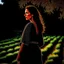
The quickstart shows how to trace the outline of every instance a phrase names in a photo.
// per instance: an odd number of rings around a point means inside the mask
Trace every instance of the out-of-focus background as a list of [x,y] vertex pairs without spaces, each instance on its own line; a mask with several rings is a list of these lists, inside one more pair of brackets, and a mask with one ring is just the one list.
[[[20,45],[21,35],[25,25],[29,22],[25,20],[24,15],[24,7],[27,5],[32,4],[36,6],[40,11],[42,15],[46,28],[46,30],[44,34],[43,35],[44,42],[43,44],[43,48],[41,49],[42,53],[43,60],[43,64],[62,64],[64,62],[63,57],[64,52],[63,51],[64,35],[64,28],[63,30],[64,26],[64,1],[62,0],[0,0],[0,63],[16,64],[17,63],[16,59],[17,53],[18,55],[18,51],[20,47]],[[12,58],[13,56],[13,60]]]

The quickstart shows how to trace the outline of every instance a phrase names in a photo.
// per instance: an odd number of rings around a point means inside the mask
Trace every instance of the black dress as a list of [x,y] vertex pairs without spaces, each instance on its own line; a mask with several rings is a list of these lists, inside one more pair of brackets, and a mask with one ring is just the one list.
[[41,46],[43,45],[43,41],[42,34],[40,32],[37,36],[36,31],[34,25],[30,22],[28,23],[27,24],[24,29],[22,35],[21,44],[24,43],[25,45],[21,54],[20,55],[20,60],[21,64],[42,64],[43,59],[42,61],[42,59],[40,47]]

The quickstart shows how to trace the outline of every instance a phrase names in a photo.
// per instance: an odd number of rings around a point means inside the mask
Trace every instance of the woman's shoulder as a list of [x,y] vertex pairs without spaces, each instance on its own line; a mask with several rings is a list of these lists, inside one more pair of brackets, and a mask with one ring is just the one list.
[[34,29],[35,28],[33,24],[34,23],[28,22],[30,23],[27,23],[25,27],[26,27],[30,29]]
[[27,25],[26,31],[33,33],[36,33],[36,31],[33,23],[29,22]]
[[30,22],[26,24],[24,28],[25,31],[30,25]]

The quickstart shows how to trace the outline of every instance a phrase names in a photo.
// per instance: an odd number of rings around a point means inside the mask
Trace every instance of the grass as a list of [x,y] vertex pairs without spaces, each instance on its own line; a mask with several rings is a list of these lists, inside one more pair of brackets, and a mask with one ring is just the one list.
[[[63,41],[64,38],[64,36],[45,36],[43,38],[44,39],[44,43],[46,44],[47,42],[49,43],[46,46],[41,49],[42,54],[44,57],[46,57],[44,61],[44,64],[48,64],[49,62],[50,64],[56,61],[54,60],[56,58],[57,59],[59,58],[59,54],[61,49],[60,48],[61,47],[61,43],[59,43]],[[11,64],[13,64],[16,63],[16,57],[18,53],[20,48],[20,40],[21,38],[20,37],[15,37],[15,38],[7,39],[7,40],[2,40],[2,41],[0,41],[0,62],[1,60],[5,59],[5,61],[9,62],[7,60],[10,60]],[[58,43],[55,46],[53,45],[54,43]],[[3,54],[8,53],[6,55],[2,56]],[[51,49],[52,48],[52,46],[54,47],[54,49]],[[48,54],[47,57],[46,56],[45,54]],[[10,60],[10,57],[12,60]],[[6,63],[3,61],[4,63]],[[13,51],[13,52],[12,52]],[[51,52],[50,51],[51,51]],[[49,54],[48,53],[49,53]],[[44,59],[44,58],[43,58]],[[59,61],[59,60],[58,60]]]

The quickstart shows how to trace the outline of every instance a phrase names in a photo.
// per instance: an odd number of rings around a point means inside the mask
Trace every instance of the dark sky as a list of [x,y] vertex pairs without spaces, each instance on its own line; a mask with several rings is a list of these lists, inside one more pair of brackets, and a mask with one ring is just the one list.
[[[64,0],[16,0],[17,1],[19,2],[19,6],[21,7],[25,4],[30,1],[34,4],[35,4],[39,5],[40,3],[43,7],[47,7],[46,8],[45,12],[49,12],[48,13],[52,12],[53,13],[54,8],[59,8],[60,7],[62,12],[63,12],[61,15],[60,13],[60,18],[62,18],[63,17],[64,19]],[[11,1],[13,0],[1,0],[4,2],[8,2],[6,1],[10,2],[14,2],[15,0]]]

